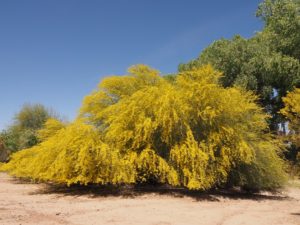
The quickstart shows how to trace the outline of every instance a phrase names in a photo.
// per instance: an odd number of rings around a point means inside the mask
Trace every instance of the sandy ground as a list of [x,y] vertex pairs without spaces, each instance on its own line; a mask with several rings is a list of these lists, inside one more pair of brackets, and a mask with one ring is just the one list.
[[176,191],[142,191],[134,190],[122,192],[116,190],[112,191],[103,190],[97,187],[85,188],[72,188],[67,190],[63,187],[59,188],[43,184],[31,184],[14,179],[3,173],[0,173],[0,225],[23,225],[27,224],[42,225],[58,224],[89,225],[121,224],[156,225],[241,225],[300,225],[300,188],[290,188],[280,195],[262,194],[253,196],[225,193],[204,194]]

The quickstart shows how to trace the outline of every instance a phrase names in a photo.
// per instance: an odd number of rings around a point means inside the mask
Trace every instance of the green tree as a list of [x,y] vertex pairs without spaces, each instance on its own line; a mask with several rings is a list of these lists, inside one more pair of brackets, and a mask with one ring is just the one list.
[[263,19],[265,26],[262,33],[271,48],[286,55],[293,57],[300,60],[300,1],[298,0],[266,0],[259,5],[257,12],[257,16]]
[[7,130],[2,131],[0,135],[6,146],[10,151],[16,151],[36,145],[40,141],[37,135],[37,131],[43,127],[48,118],[57,117],[55,113],[48,109],[44,106],[40,104],[25,104],[18,113],[14,116],[14,120],[13,124],[6,129]]
[[282,98],[295,86],[300,86],[300,72],[299,49],[300,47],[299,4],[291,0],[275,1],[267,0],[259,6],[257,13],[265,22],[265,28],[250,39],[245,39],[237,35],[231,40],[222,39],[215,42],[203,51],[198,58],[186,64],[179,64],[179,71],[185,71],[190,70],[195,67],[199,67],[206,64],[211,64],[219,71],[223,72],[223,77],[219,80],[224,87],[240,86],[248,90],[252,90],[260,97],[259,102],[272,117],[269,124],[272,130],[277,131],[279,123],[284,123],[285,121],[279,112],[283,105]]

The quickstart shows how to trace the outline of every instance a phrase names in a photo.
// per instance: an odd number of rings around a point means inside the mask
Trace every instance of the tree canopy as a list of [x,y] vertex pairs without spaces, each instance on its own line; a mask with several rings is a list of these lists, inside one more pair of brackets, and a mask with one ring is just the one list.
[[166,183],[171,185],[203,190],[218,186],[230,184],[256,189],[273,189],[281,186],[285,179],[284,164],[278,155],[280,151],[280,145],[266,131],[268,127],[266,121],[267,116],[255,102],[256,98],[254,94],[236,87],[224,88],[218,83],[221,75],[210,66],[205,66],[195,69],[178,73],[173,80],[165,79],[161,77],[158,71],[144,65],[138,65],[129,68],[128,75],[107,77],[99,84],[98,89],[84,99],[80,115],[73,123],[58,129],[38,145],[14,154],[11,161],[1,168],[17,176],[28,177],[39,180],[48,180],[70,184],[76,183],[85,184],[91,183],[112,184],[153,182],[158,183]]
[[44,106],[40,104],[25,104],[20,110],[14,117],[13,124],[6,129],[0,133],[0,138],[4,142],[7,149],[13,152],[36,145],[39,141],[37,134],[38,130],[42,128],[48,119],[57,117],[54,112],[48,109]]
[[270,121],[270,129],[277,131],[279,122],[285,122],[279,112],[283,107],[282,98],[295,87],[300,86],[300,60],[299,62],[300,31],[299,2],[288,0],[265,0],[259,7],[257,13],[265,22],[265,26],[262,32],[257,33],[255,36],[249,39],[245,39],[237,35],[231,40],[222,39],[215,42],[205,49],[198,58],[187,63],[179,65],[179,71],[189,70],[195,67],[199,67],[203,65],[210,64],[216,69],[224,73],[220,81],[224,87],[240,86],[248,90],[254,91],[259,97],[259,102],[272,117]]
[[261,18],[265,23],[265,27],[262,34],[270,47],[276,52],[280,52],[284,55],[290,56],[299,60],[300,60],[300,1],[298,0],[266,0],[259,5],[257,12],[257,16]]

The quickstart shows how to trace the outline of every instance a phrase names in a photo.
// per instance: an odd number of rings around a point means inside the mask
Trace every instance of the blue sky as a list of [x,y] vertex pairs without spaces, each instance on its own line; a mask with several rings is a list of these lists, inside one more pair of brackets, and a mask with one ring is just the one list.
[[231,38],[234,34],[239,34],[245,37],[250,37],[262,28],[262,22],[255,17],[255,12],[260,0],[212,0],[208,1],[200,0],[97,0],[0,0],[0,129],[4,128],[11,123],[13,116],[24,103],[41,103],[53,109],[63,116],[70,120],[74,118],[84,96],[90,93],[104,76],[124,74],[129,66],[140,63],[147,64],[165,73],[175,72],[179,63],[188,61],[198,56],[202,49],[214,41],[223,38]]

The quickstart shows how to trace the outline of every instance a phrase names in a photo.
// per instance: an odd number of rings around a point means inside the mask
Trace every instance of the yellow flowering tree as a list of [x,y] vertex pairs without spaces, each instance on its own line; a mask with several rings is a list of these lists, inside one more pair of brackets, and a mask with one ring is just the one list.
[[86,184],[90,183],[111,184],[138,183],[146,182],[167,184],[201,190],[224,185],[238,185],[256,189],[273,189],[281,186],[285,179],[284,164],[278,155],[280,151],[279,146],[267,132],[266,116],[260,107],[254,102],[258,99],[251,93],[237,88],[223,88],[219,83],[221,74],[208,65],[197,69],[180,73],[172,79],[165,79],[160,76],[159,72],[145,65],[139,65],[129,68],[128,75],[107,77],[99,84],[98,89],[85,98],[78,118],[72,123],[58,130],[48,137],[39,145],[15,154],[10,162],[1,168],[17,176],[28,177],[40,180],[49,180],[70,184],[77,183]]
[[286,97],[283,98],[283,103],[284,101],[285,106],[281,111],[282,114],[288,119],[289,123],[289,129],[290,131],[288,137],[294,146],[292,147],[294,147],[291,152],[294,156],[291,156],[293,160],[297,160],[300,164],[300,89],[298,88],[297,88],[293,91],[288,93]]
[[49,118],[45,123],[41,129],[37,131],[37,136],[39,140],[44,141],[56,134],[58,131],[65,127],[65,124],[59,120],[54,118]]

